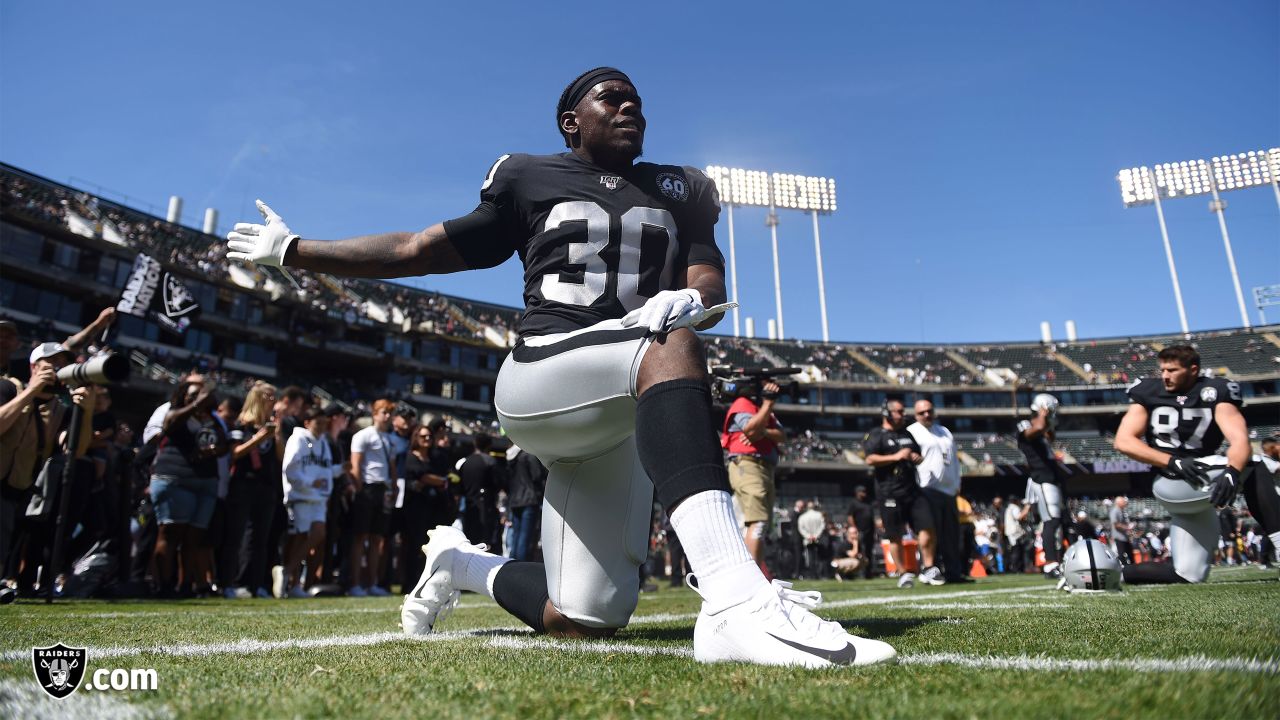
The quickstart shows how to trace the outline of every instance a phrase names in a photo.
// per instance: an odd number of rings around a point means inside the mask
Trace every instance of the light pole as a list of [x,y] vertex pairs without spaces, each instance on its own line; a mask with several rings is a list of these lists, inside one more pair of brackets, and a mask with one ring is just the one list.
[[779,340],[785,338],[780,277],[777,229],[779,222],[775,208],[771,203],[765,223],[770,228],[772,249],[775,293],[777,328],[777,336]]
[[731,300],[734,304],[732,311],[733,315],[733,330],[735,338],[740,337],[739,306],[736,266],[736,259],[733,212],[734,204],[728,203],[728,225],[730,253]]
[[1212,195],[1210,208],[1217,216],[1243,326],[1251,328],[1223,212],[1226,205],[1219,193],[1270,184],[1280,205],[1280,147],[1214,157],[1209,162],[1202,159],[1123,169],[1117,175],[1124,207],[1155,204],[1184,334],[1189,332],[1161,202],[1162,200],[1201,195]]
[[[767,208],[766,226],[770,229],[774,276],[777,337],[785,337],[782,305],[777,227],[779,223],[778,210],[799,210],[812,213],[823,341],[830,342],[818,216],[836,211],[835,180],[824,177],[815,177],[714,166],[708,166],[704,172],[716,185],[720,200],[728,206],[730,245],[730,278],[734,299],[737,300],[736,257],[733,210],[735,206],[751,206]],[[739,333],[738,312],[735,308],[734,316],[735,337]]]

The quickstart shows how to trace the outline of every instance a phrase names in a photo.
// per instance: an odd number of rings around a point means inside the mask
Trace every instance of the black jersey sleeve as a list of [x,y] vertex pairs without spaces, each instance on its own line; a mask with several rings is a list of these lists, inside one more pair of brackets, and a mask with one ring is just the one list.
[[1243,406],[1243,399],[1239,383],[1223,378],[1209,378],[1205,388],[1213,388],[1213,393],[1209,396],[1214,399],[1201,398],[1207,400],[1207,404],[1214,406],[1223,403],[1228,403],[1234,405],[1238,408]]
[[874,428],[864,436],[863,443],[863,447],[865,455],[869,456],[873,454],[886,454],[884,451],[884,434],[881,428]]
[[444,229],[452,244],[470,268],[477,269],[497,266],[510,257],[516,250],[518,243],[523,239],[515,188],[521,163],[521,156],[502,155],[491,167],[481,188],[481,203],[468,215],[444,222]]
[[1126,389],[1130,404],[1140,404],[1149,409],[1154,405],[1155,396],[1162,388],[1161,381],[1156,378],[1144,378],[1133,382]]
[[724,259],[715,242],[714,235],[714,227],[718,220],[720,209],[718,194],[714,183],[698,169],[685,166],[683,170],[690,183],[691,197],[694,201],[688,228],[680,228],[688,241],[685,247],[685,256],[682,260],[685,267],[702,264],[715,266],[723,273],[725,266]]

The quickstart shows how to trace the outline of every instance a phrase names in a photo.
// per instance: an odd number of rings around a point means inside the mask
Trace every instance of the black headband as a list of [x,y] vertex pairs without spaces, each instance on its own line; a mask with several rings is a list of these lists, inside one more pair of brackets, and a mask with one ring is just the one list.
[[628,76],[618,69],[610,67],[599,67],[584,73],[568,87],[562,96],[560,104],[557,110],[557,124],[561,113],[573,111],[589,90],[598,84],[610,80],[620,80],[635,86]]

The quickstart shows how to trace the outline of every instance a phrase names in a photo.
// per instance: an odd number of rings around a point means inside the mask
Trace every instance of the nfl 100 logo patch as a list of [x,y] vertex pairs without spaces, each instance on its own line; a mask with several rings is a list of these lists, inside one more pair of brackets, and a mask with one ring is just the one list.
[[32,648],[33,669],[37,680],[43,689],[54,698],[61,699],[70,695],[78,688],[84,676],[87,662],[87,648],[72,648],[60,643],[54,646],[42,648]]

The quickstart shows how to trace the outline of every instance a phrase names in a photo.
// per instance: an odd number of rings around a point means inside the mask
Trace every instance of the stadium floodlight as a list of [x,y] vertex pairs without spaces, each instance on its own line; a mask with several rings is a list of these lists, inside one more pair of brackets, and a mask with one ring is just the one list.
[[1155,204],[1171,275],[1183,332],[1189,332],[1161,202],[1162,200],[1209,194],[1213,197],[1209,207],[1217,216],[1243,327],[1251,327],[1225,220],[1226,203],[1221,199],[1220,192],[1271,185],[1280,206],[1280,147],[1264,151],[1256,150],[1202,159],[1122,169],[1117,176],[1123,202],[1126,208],[1149,204]]
[[1275,284],[1271,285],[1254,287],[1252,291],[1254,296],[1255,305],[1259,313],[1260,323],[1266,326],[1267,322],[1263,308],[1280,305],[1280,284]]
[[[708,166],[704,172],[715,184],[722,204],[727,208],[730,250],[730,273],[732,300],[738,301],[733,210],[735,206],[768,207],[769,214],[766,224],[770,229],[773,246],[776,317],[779,337],[785,337],[777,246],[777,209],[800,210],[813,215],[814,235],[823,341],[830,342],[818,218],[818,214],[829,214],[837,209],[835,180],[831,178],[716,166]],[[735,338],[740,335],[739,313],[736,307],[733,312]]]
[[1244,189],[1270,184],[1277,190],[1277,202],[1280,203],[1280,148],[1273,148],[1265,151],[1256,150],[1211,158],[1160,164],[1153,167],[1134,167],[1120,170],[1117,176],[1125,206],[1132,207],[1154,203],[1158,189],[1162,200],[1212,194],[1215,187],[1219,192]]

